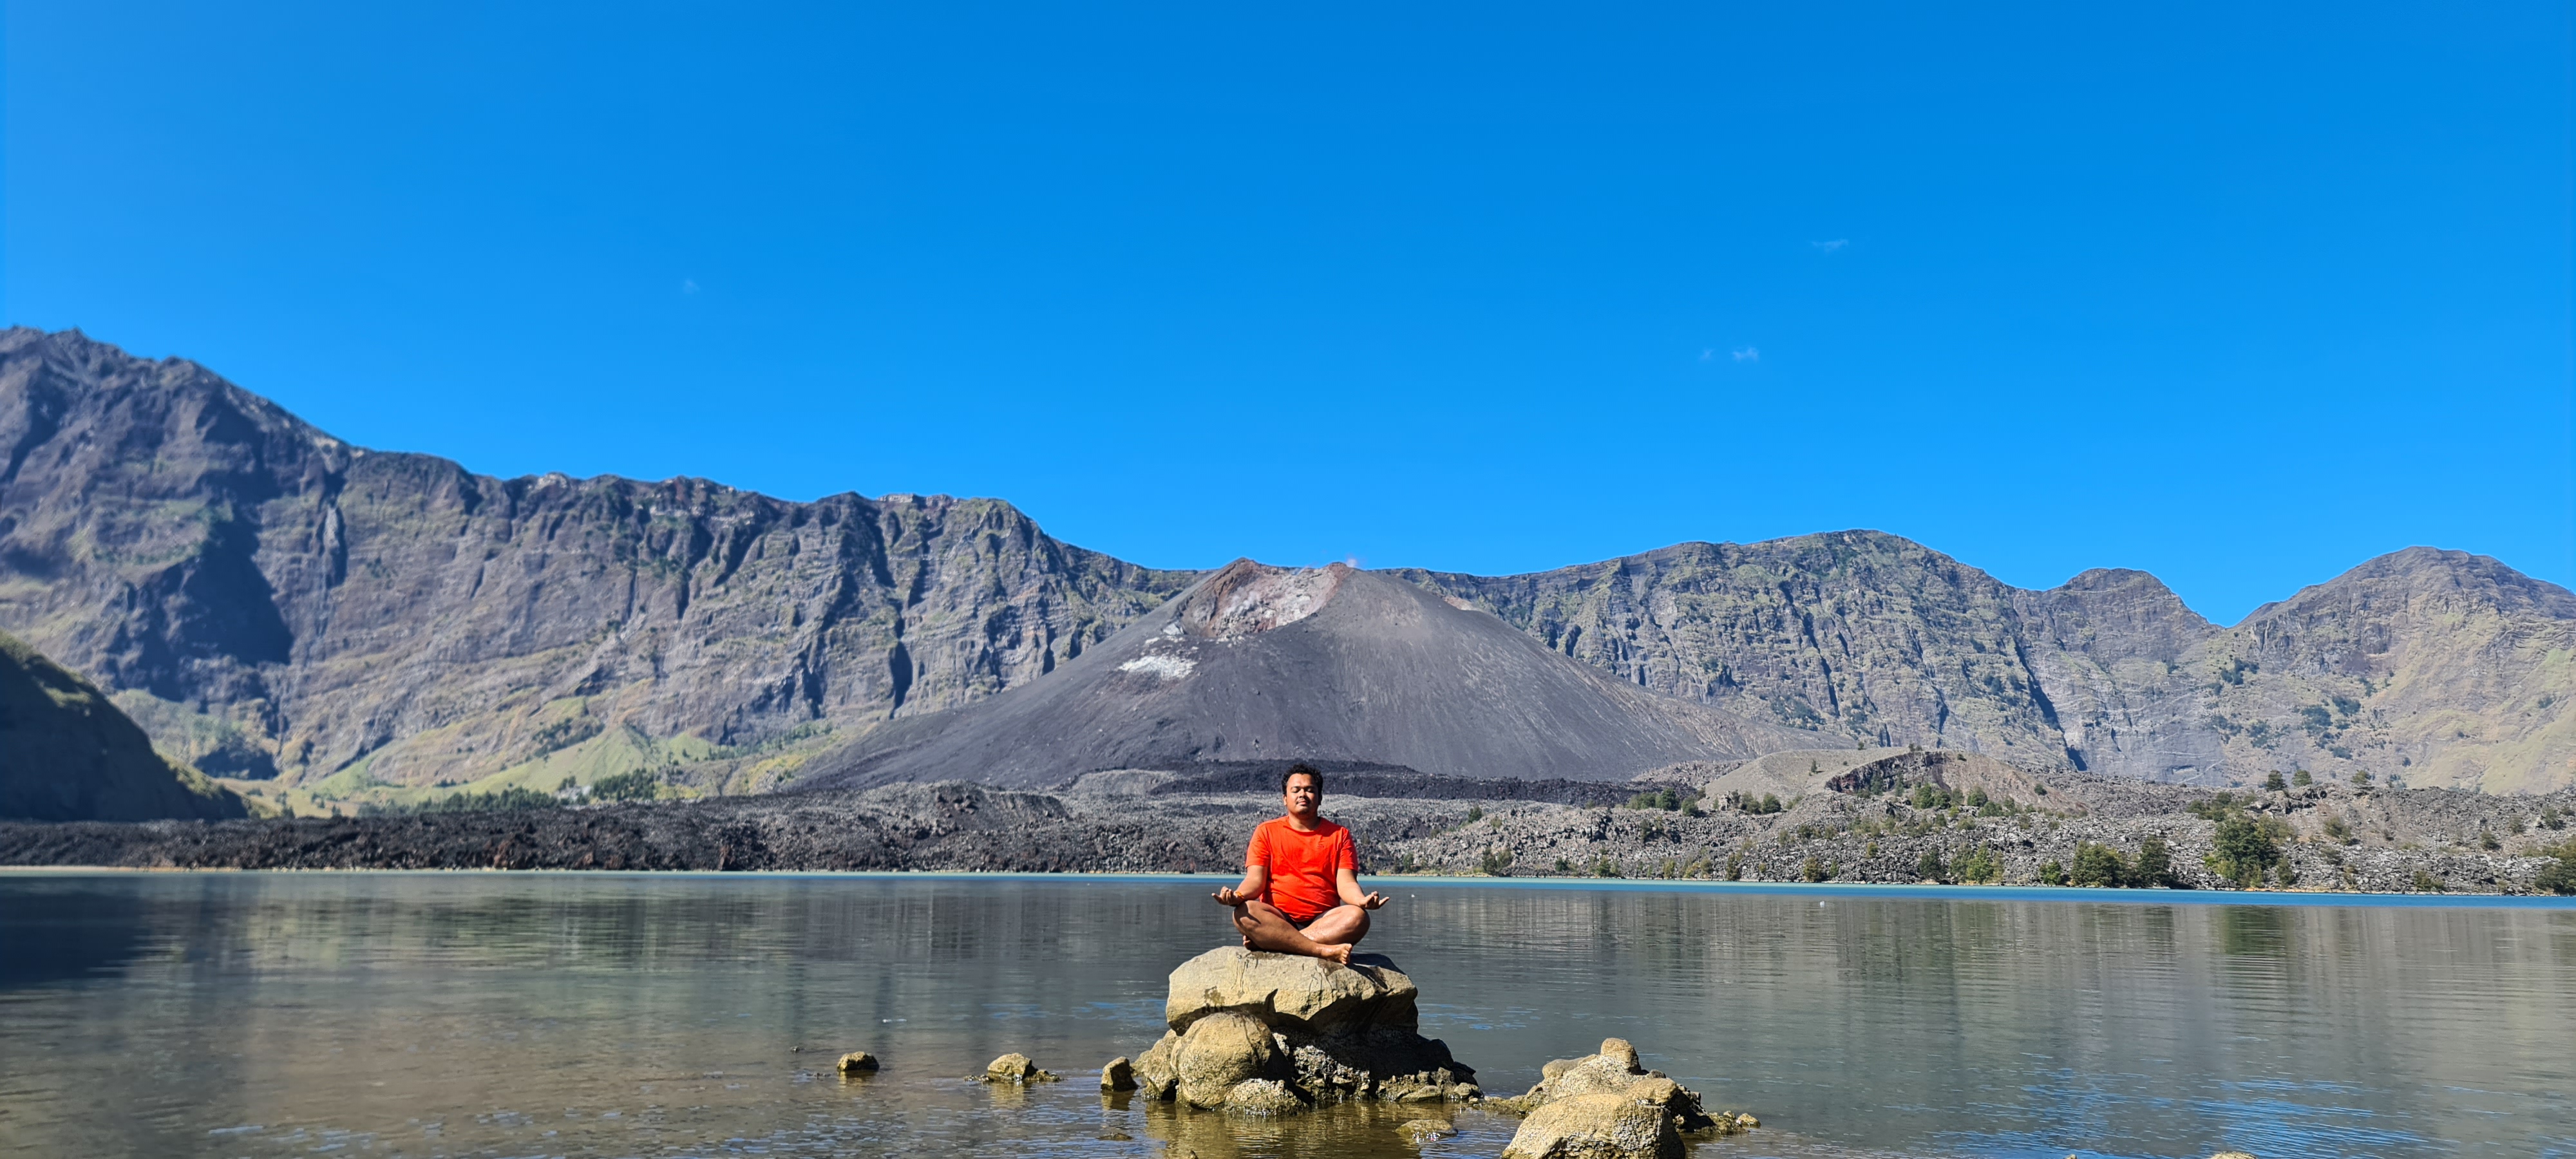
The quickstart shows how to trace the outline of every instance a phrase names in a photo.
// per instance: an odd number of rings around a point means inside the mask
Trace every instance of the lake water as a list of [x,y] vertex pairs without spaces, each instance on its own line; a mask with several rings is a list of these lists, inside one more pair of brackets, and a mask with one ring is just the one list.
[[[34,1155],[275,1156],[1489,1155],[1498,1153],[1515,1120],[1456,1109],[1460,1135],[1416,1152],[1393,1128],[1420,1113],[1347,1110],[1262,1125],[1100,1095],[1098,1067],[1157,1038],[1167,971],[1227,935],[1210,878],[481,874],[156,875],[0,874],[0,1152]],[[1391,954],[1422,986],[1424,1023],[1497,1094],[1524,1090],[1543,1063],[1621,1036],[1715,1105],[1754,1111],[1764,1129],[1697,1147],[1696,1156],[2206,1156],[2224,1143],[2263,1156],[2576,1156],[2576,908],[2544,904],[2239,905],[2173,895],[1598,885],[1454,885],[1379,878],[1395,897],[1367,948]],[[1068,1081],[1015,1091],[960,1080],[1006,1050],[1027,1053]],[[845,1083],[830,1063],[855,1048],[887,1060],[875,1077]]]

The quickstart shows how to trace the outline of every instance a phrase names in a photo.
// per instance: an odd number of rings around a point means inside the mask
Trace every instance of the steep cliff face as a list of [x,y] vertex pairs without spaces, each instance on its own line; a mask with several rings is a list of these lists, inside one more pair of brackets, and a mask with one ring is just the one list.
[[373,453],[341,443],[191,362],[139,360],[77,334],[11,330],[0,341],[0,624],[116,687],[158,701],[167,737],[204,739],[225,773],[421,784],[465,782],[615,729],[696,740],[700,747],[753,745],[817,722],[847,728],[964,703],[1042,674],[1186,585],[1192,575],[1143,569],[1057,542],[1004,502],[900,496],[787,503],[697,480],[489,479],[428,455]]
[[2013,590],[1972,567],[1893,535],[1852,530],[1752,544],[1686,544],[1604,563],[1508,578],[1408,571],[1406,577],[1488,609],[1558,651],[1660,692],[1729,704],[1749,715],[1824,734],[1834,745],[1944,743],[2053,767],[2068,762],[2051,703],[2025,660]]
[[2051,700],[2070,762],[2091,772],[2161,781],[2223,783],[2228,771],[2218,735],[2205,724],[2200,649],[2219,631],[2150,574],[2124,569],[2098,569],[2080,574],[2054,590],[2015,592],[2014,604],[2034,681]]
[[99,689],[5,632],[0,632],[0,818],[47,821],[241,818],[248,814],[243,800],[201,775],[158,754],[141,729],[124,716]]

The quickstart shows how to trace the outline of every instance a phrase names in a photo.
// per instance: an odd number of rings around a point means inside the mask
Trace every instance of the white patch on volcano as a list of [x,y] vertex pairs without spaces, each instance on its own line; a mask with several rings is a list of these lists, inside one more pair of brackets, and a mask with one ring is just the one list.
[[1197,663],[1193,660],[1164,656],[1145,656],[1125,662],[1119,666],[1121,671],[1146,673],[1167,680],[1177,680],[1187,677],[1194,669]]

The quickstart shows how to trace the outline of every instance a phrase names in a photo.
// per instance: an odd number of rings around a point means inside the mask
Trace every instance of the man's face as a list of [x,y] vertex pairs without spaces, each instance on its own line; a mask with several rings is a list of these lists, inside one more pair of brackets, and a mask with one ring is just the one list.
[[1311,819],[1317,814],[1323,794],[1319,784],[1319,778],[1300,774],[1289,777],[1283,791],[1283,804],[1288,814],[1303,819]]

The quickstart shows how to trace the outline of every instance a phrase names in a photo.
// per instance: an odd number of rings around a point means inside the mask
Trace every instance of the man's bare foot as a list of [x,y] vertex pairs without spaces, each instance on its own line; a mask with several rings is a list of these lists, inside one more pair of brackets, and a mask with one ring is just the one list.
[[1316,956],[1324,960],[1338,965],[1347,966],[1353,952],[1353,946],[1346,944],[1318,944]]

